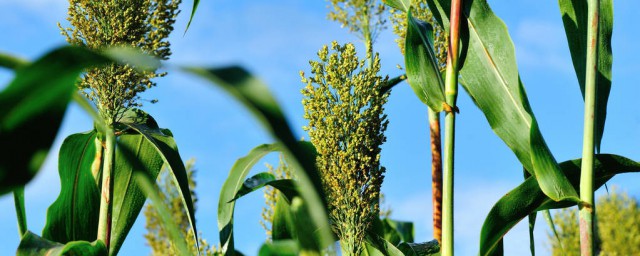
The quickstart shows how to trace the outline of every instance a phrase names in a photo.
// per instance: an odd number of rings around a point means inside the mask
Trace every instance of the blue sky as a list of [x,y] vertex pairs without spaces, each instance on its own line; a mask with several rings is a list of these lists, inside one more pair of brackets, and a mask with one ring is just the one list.
[[[247,68],[268,84],[283,107],[299,137],[306,136],[301,127],[307,123],[302,117],[300,70],[309,71],[308,60],[315,59],[317,50],[334,39],[341,43],[354,42],[362,53],[363,47],[359,40],[335,23],[326,20],[327,2],[320,0],[297,1],[293,0],[264,1],[234,0],[203,1],[189,32],[182,36],[191,2],[186,0],[171,40],[173,53],[170,63],[209,66],[238,64]],[[172,70],[167,77],[157,80],[158,86],[145,93],[142,98],[161,100],[156,104],[146,104],[143,109],[153,115],[161,126],[173,131],[183,159],[196,158],[199,203],[196,215],[199,230],[210,243],[217,243],[216,207],[220,188],[234,161],[255,146],[273,141],[246,110],[222,91],[197,78]],[[559,162],[581,156],[583,105],[570,57],[556,1],[494,1],[489,1],[493,9],[506,23],[515,45],[519,69],[533,109],[548,145]],[[484,117],[464,92],[459,98],[460,114],[457,121],[455,191],[455,243],[457,255],[473,255],[477,253],[480,227],[492,204],[522,180],[521,167],[513,154],[491,130]],[[395,88],[385,109],[390,122],[381,162],[387,169],[383,190],[395,219],[415,221],[417,241],[431,240],[430,164],[426,110],[406,83]],[[640,93],[636,75],[640,67],[636,60],[640,53],[636,46],[640,38],[635,20],[640,1],[618,0],[615,5],[613,86],[602,150],[640,160],[640,114],[636,98]],[[65,43],[55,23],[65,21],[67,2],[62,0],[2,0],[0,4],[0,29],[3,33],[0,50],[33,59],[54,47]],[[60,187],[57,175],[57,149],[65,136],[92,128],[90,119],[73,104],[69,110],[54,146],[41,172],[25,189],[29,228],[39,234],[45,222],[47,208],[56,198]],[[254,255],[266,236],[258,223],[263,200],[260,192],[237,202],[236,225],[237,247],[247,255]],[[12,255],[19,242],[12,197],[7,195],[0,197],[0,237],[0,255]],[[382,74],[397,75],[401,73],[395,66],[404,62],[388,29],[378,39],[374,49],[380,53],[383,66]],[[529,249],[526,225],[520,224],[505,239],[506,255],[526,255]],[[123,255],[148,253],[144,238],[144,218],[139,218],[121,251]],[[640,174],[627,174],[615,178],[609,183],[640,197]],[[539,255],[549,254],[545,223],[539,217],[536,246]],[[0,87],[9,82],[13,74],[0,69]],[[277,156],[272,156],[256,166],[255,171],[265,171],[264,162],[277,163]]]

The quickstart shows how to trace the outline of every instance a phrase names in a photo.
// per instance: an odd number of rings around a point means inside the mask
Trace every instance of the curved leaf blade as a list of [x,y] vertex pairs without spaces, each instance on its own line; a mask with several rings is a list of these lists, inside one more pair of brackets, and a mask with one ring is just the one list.
[[[613,58],[612,54],[611,41],[613,26],[613,0],[600,0],[599,5],[597,54],[598,58],[597,65],[597,69],[598,73],[596,77],[597,90],[596,105],[596,142],[596,150],[599,152],[605,125],[608,98],[611,90],[612,64]],[[587,37],[588,19],[588,11],[587,2],[575,0],[559,0],[560,9],[574,68],[583,98],[584,98],[586,67]]]
[[253,166],[266,155],[279,149],[281,146],[277,144],[263,144],[253,149],[245,156],[237,160],[230,171],[228,176],[223,185],[220,194],[220,198],[218,204],[218,227],[220,235],[220,239],[221,249],[226,252],[227,255],[234,251],[235,247],[234,246],[233,219],[235,203],[234,199],[242,188],[245,179]]
[[429,34],[433,34],[433,29],[429,23],[417,19],[412,16],[412,9],[410,9],[407,15],[407,33],[405,39],[405,63],[408,82],[411,87],[418,98],[431,109],[437,112],[442,111],[446,105],[445,101],[444,84],[441,77],[437,60],[432,43],[429,39]]
[[284,195],[287,200],[291,201],[294,197],[298,195],[296,187],[295,181],[290,179],[283,179],[277,180],[273,174],[266,172],[262,172],[251,177],[247,179],[243,182],[242,186],[231,201],[234,201],[250,193],[266,186],[272,186]]
[[[462,47],[461,56],[460,82],[476,104],[484,114],[493,130],[515,154],[526,170],[532,171],[542,181],[541,185],[544,192],[557,200],[563,200],[576,194],[570,187],[557,166],[552,168],[545,169],[535,168],[533,161],[534,157],[545,164],[538,165],[552,165],[553,156],[546,145],[538,128],[518,73],[514,46],[506,26],[502,20],[494,14],[486,0],[477,0],[473,1],[465,1],[462,10],[465,18],[461,23],[460,31]],[[451,2],[444,0],[427,0],[430,10],[437,10],[434,15],[438,21],[445,29],[449,28],[448,12]]]
[[[557,202],[545,195],[541,190],[535,177],[531,177],[526,179],[523,183],[508,193],[499,200],[490,211],[482,227],[480,242],[480,255],[490,255],[498,247],[503,236],[523,218],[536,211],[569,207],[576,205],[576,201],[563,201]],[[606,154],[599,154],[595,156],[594,168],[595,172],[594,188],[598,188],[616,174],[631,172],[640,172],[640,163],[621,156]],[[560,164],[562,170],[576,189],[579,185],[581,159],[567,161]]]
[[98,240],[93,242],[83,241],[74,241],[64,244],[50,241],[46,239],[42,238],[31,232],[29,230],[22,238],[16,254],[19,256],[33,256],[48,255],[52,256],[65,255],[76,255],[99,256],[107,255],[107,249],[103,242]]
[[172,175],[175,186],[179,188],[178,191],[182,200],[183,206],[187,210],[194,241],[198,241],[197,236],[197,231],[195,223],[195,215],[193,202],[189,188],[187,172],[183,162],[178,151],[177,145],[171,132],[167,129],[160,130],[150,126],[133,123],[125,123],[125,125],[142,135],[154,148],[163,161],[163,162],[167,164],[169,170]]
[[94,131],[70,135],[64,141],[60,149],[58,164],[61,187],[59,196],[47,210],[47,221],[43,231],[43,238],[60,243],[67,243],[71,241],[90,241],[95,239],[97,235],[100,201],[100,184],[99,180],[102,163],[102,147]]
[[0,94],[0,144],[11,149],[0,155],[0,194],[4,194],[24,185],[32,179],[40,168],[56,135],[68,103],[75,88],[76,79],[84,68],[106,64],[111,61],[103,56],[82,48],[68,46],[59,48],[49,52],[34,62],[17,70],[16,75],[9,85]]

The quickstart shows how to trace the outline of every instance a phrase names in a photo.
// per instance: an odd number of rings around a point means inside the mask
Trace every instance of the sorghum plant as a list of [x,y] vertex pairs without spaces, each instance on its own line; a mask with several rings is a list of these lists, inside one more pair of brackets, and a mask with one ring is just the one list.
[[325,46],[318,52],[319,61],[310,61],[312,76],[307,78],[301,72],[302,82],[307,86],[302,90],[305,118],[310,122],[304,129],[309,132],[310,139],[318,151],[317,164],[326,194],[330,219],[333,223],[333,229],[341,240],[342,250],[350,255],[360,253],[365,234],[372,220],[379,217],[379,195],[385,169],[380,164],[380,145],[386,140],[383,134],[388,122],[383,112],[388,95],[380,92],[380,87],[387,80],[377,75],[380,65],[378,55],[374,56],[371,67],[365,67],[365,61],[359,61],[353,44],[340,45],[333,41],[330,54],[329,47]]
[[[110,1],[70,0],[70,4],[67,19],[72,27],[64,28],[59,24],[62,33],[70,44],[83,46],[98,50],[108,46],[132,47],[164,60],[168,59],[171,54],[170,45],[167,38],[172,30],[181,0],[144,0],[126,1],[122,0]],[[154,86],[153,78],[165,76],[167,72],[137,71],[127,65],[112,64],[108,67],[89,69],[78,85],[84,95],[95,103],[101,115],[108,124],[118,121],[127,109],[141,106],[138,94]]]

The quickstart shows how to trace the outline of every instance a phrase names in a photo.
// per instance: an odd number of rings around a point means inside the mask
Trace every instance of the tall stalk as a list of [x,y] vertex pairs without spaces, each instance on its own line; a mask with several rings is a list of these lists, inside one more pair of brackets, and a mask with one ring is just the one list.
[[593,221],[595,208],[594,199],[593,180],[594,150],[596,115],[596,95],[597,85],[596,81],[598,32],[599,0],[588,0],[588,21],[586,63],[585,92],[584,128],[583,141],[583,149],[580,186],[580,198],[582,202],[579,204],[580,214],[580,233],[581,255],[586,256],[592,256],[594,253],[594,245],[593,241],[594,225]]
[[108,126],[105,130],[105,143],[104,141],[105,154],[102,173],[102,182],[101,197],[99,215],[98,234],[97,239],[103,241],[108,251],[110,245],[112,217],[112,208],[113,188],[114,164],[116,140],[113,128],[114,127]]
[[430,132],[432,163],[432,193],[433,215],[433,236],[440,244],[442,241],[442,191],[443,187],[442,168],[441,137],[440,118],[439,112],[432,111],[429,107],[428,113]]
[[443,188],[442,247],[442,256],[448,256],[453,255],[454,242],[453,229],[453,214],[454,210],[453,206],[454,172],[455,122],[455,115],[457,95],[458,73],[458,58],[459,36],[460,13],[462,0],[452,0],[450,14],[450,27],[449,46],[447,56],[447,60],[445,89],[446,103],[451,107],[452,111],[448,111],[445,116],[445,140],[444,147],[445,153],[443,175]]

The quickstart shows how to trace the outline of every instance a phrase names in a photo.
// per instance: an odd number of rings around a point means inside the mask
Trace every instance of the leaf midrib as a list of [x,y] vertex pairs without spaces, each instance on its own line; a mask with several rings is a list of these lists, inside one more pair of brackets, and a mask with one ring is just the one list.
[[[74,184],[72,192],[72,206],[71,217],[72,223],[77,223],[76,220],[76,216],[75,212],[77,200],[76,199],[76,194],[78,186],[78,182],[80,173],[80,171],[82,164],[82,159],[84,159],[87,148],[93,136],[89,136],[89,137],[85,143],[83,149],[82,153],[80,157],[80,160],[76,166],[75,173]],[[76,230],[74,227],[72,230],[72,234],[73,240],[77,239],[76,234]]]
[[486,57],[489,61],[491,66],[494,67],[493,70],[499,78],[500,84],[502,88],[506,91],[509,98],[515,107],[515,108],[526,124],[527,126],[531,127],[531,123],[526,117],[517,103],[514,97],[508,89],[506,81],[500,72],[499,72],[497,67],[490,54],[488,53],[487,48],[484,43],[481,39],[474,25],[473,26],[473,21],[469,18],[467,18],[470,29],[478,40],[476,41],[481,45]]

